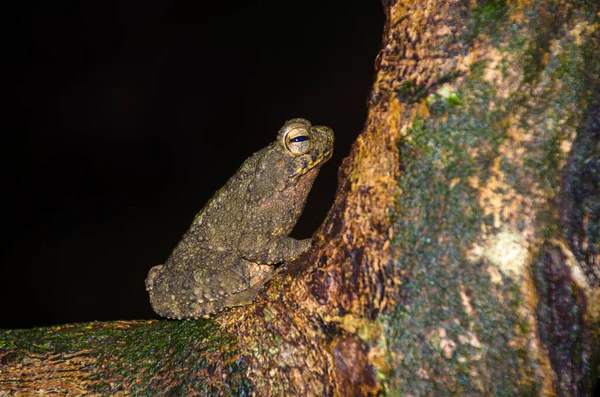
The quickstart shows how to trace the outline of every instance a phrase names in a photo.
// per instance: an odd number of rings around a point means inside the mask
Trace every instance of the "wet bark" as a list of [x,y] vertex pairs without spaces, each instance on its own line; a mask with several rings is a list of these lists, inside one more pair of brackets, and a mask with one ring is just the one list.
[[208,320],[94,323],[29,330],[3,331],[0,335],[0,394],[63,394],[255,395],[591,395],[600,370],[600,85],[600,11],[596,1],[421,1],[384,1],[387,19],[364,129],[341,166],[336,200],[316,236],[314,249],[294,263],[285,265],[252,305],[228,310]]

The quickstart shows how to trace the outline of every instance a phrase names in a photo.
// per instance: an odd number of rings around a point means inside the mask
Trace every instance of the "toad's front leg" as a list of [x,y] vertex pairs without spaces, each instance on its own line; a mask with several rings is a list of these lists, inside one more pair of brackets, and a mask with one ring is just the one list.
[[275,264],[293,260],[299,257],[300,255],[309,250],[312,244],[312,239],[307,239],[299,240],[284,236],[275,236],[268,234],[254,234],[243,236],[239,239],[237,249],[239,256],[254,263]]

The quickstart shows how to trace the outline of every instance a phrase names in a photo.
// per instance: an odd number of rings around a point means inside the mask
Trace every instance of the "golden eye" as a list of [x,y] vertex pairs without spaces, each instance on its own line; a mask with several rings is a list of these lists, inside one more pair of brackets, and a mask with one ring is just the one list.
[[309,133],[307,129],[303,127],[293,127],[284,134],[284,140],[285,148],[294,155],[301,155],[306,153],[310,148],[310,137]]

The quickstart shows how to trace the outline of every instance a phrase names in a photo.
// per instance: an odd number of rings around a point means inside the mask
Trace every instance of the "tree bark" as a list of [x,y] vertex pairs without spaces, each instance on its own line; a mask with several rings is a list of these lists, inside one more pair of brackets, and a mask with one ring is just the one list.
[[294,263],[286,264],[252,305],[231,309],[205,321],[141,321],[82,324],[0,332],[0,395],[126,395],[137,394],[178,395],[553,395],[568,396],[591,395],[600,370],[600,12],[596,1],[415,1],[384,1],[387,19],[365,126],[341,167],[335,203],[315,237],[315,248]]

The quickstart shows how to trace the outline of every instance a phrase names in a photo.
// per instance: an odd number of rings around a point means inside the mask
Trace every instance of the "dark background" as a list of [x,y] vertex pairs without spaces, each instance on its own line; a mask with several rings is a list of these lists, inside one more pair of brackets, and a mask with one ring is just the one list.
[[288,118],[301,117],[332,127],[336,133],[335,156],[324,166],[293,236],[308,237],[321,223],[334,198],[337,169],[362,128],[366,117],[366,102],[374,74],[374,61],[380,44],[384,15],[379,1],[304,1],[216,2],[210,6],[201,1],[56,1],[29,2],[11,16],[14,48],[6,49],[9,106],[4,126],[2,195],[5,209],[0,268],[1,328],[21,328],[80,321],[154,318],[144,287],[144,279],[150,267],[164,262],[196,214],[215,191],[226,182],[246,158],[275,139],[277,130]]

